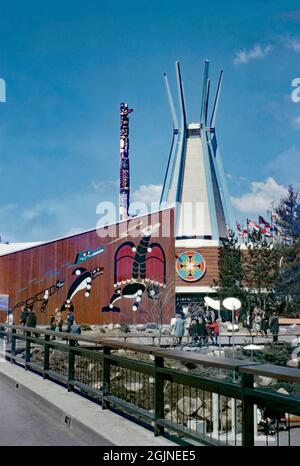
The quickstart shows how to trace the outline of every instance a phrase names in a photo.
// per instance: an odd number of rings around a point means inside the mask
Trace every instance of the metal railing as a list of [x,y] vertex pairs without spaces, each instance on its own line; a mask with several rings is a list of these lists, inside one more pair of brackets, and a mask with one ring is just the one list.
[[[152,429],[155,435],[165,435],[187,443],[194,442],[211,445],[300,445],[300,369],[256,363],[252,361],[207,356],[197,353],[186,353],[177,349],[166,349],[127,343],[112,339],[81,336],[17,326],[1,326],[0,337],[5,343],[3,353],[8,360],[40,374],[45,378],[65,384],[68,389],[89,396],[101,403],[104,409],[112,409]],[[259,423],[258,413],[266,413]]]

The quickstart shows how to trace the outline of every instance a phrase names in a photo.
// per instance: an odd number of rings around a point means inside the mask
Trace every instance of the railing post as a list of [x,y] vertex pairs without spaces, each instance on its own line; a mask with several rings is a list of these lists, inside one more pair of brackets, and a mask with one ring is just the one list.
[[164,358],[155,356],[155,385],[154,404],[155,416],[154,435],[156,436],[163,435],[164,431],[164,427],[157,424],[157,421],[164,418],[164,381],[163,374],[159,372],[159,368],[164,368]]
[[11,338],[11,363],[13,363],[16,355],[16,329],[12,329]]
[[31,342],[31,340],[30,342],[31,332],[26,331],[25,333],[26,333],[25,351],[25,370],[27,370],[27,363],[31,362],[30,361]]
[[71,339],[70,339],[68,343],[68,382],[67,387],[69,392],[73,390],[73,384],[71,383],[74,379],[75,373],[75,355],[73,349],[75,346],[75,340]]
[[50,337],[49,335],[45,335],[44,338],[45,338],[44,345],[44,366],[43,377],[46,378],[45,370],[46,371],[50,370],[49,369],[49,349],[50,351],[49,345]]
[[108,409],[109,407],[109,403],[106,399],[106,396],[108,396],[110,392],[110,360],[105,356],[110,356],[111,352],[111,348],[106,346],[103,346],[103,370],[102,391],[102,409]]
[[254,415],[253,404],[250,398],[245,393],[245,389],[253,389],[254,379],[253,375],[247,374],[242,374],[241,386],[242,390],[242,446],[254,446],[255,442],[254,441]]

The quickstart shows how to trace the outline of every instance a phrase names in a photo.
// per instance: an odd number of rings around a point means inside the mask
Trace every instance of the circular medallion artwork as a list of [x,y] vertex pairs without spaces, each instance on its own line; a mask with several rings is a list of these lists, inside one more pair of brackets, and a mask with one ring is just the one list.
[[193,251],[188,251],[183,253],[177,258],[176,263],[176,269],[178,274],[181,279],[188,282],[192,282],[200,280],[203,276],[205,272],[206,266],[205,260],[201,254],[197,252]]

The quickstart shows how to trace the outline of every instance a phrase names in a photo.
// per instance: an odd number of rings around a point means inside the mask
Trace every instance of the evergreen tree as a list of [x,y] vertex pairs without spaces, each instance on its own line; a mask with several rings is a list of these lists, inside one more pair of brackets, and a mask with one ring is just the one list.
[[276,286],[279,267],[279,257],[277,248],[271,243],[265,239],[260,231],[256,232],[254,231],[250,233],[246,251],[245,250],[242,256],[242,262],[244,273],[244,282],[250,293],[253,301],[260,306],[263,306],[267,303],[273,302],[275,296],[274,294]]
[[243,282],[243,271],[240,246],[234,233],[232,232],[230,236],[225,240],[223,240],[223,246],[220,250],[219,263],[219,280],[213,284],[218,288],[221,301],[227,297],[235,297],[241,300],[244,306],[247,300],[245,291],[242,284]]
[[274,209],[277,215],[276,223],[280,227],[284,237],[286,239],[280,247],[280,252],[281,256],[280,263],[279,272],[276,289],[277,297],[283,302],[283,309],[286,314],[290,314],[299,311],[300,301],[300,193],[293,186],[289,186],[287,196],[283,197]]
[[286,238],[290,238],[292,243],[299,242],[300,236],[300,192],[291,185],[288,188],[288,192],[287,196],[283,197],[275,207],[275,211],[277,215],[276,223],[280,228]]

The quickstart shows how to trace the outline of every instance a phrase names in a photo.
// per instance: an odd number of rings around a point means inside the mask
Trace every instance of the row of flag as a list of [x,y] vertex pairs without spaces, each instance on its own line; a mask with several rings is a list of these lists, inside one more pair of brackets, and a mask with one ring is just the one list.
[[283,239],[287,239],[282,231],[279,226],[275,224],[278,219],[278,215],[274,212],[270,213],[271,222],[266,221],[263,216],[259,216],[258,222],[256,222],[247,218],[247,228],[246,228],[236,221],[236,225],[240,238],[247,238],[250,232],[260,232],[266,238],[270,238],[275,236],[279,238],[279,237]]

